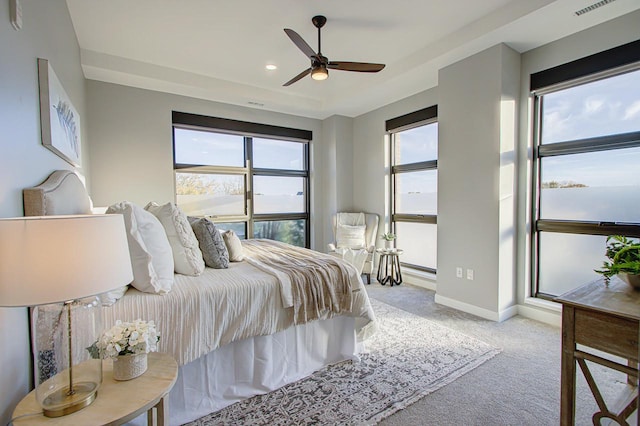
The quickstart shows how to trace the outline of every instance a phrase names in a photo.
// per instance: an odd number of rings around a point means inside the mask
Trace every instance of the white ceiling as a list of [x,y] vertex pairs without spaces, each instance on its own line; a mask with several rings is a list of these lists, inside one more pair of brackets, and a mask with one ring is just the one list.
[[[573,12],[597,2],[591,0],[267,0],[66,0],[81,49],[82,65],[86,78],[314,118],[324,118],[336,114],[354,117],[437,85],[438,69],[503,41],[520,53],[640,8],[639,0],[619,0],[578,17]],[[329,80],[318,82],[307,77],[288,87],[281,85],[308,67],[309,62],[282,30],[289,27],[299,33],[315,51],[317,47],[317,32],[310,19],[319,13],[329,19],[322,31],[322,53],[331,60],[385,63],[387,68],[377,74],[331,71]],[[264,70],[267,63],[277,64],[278,70]]]

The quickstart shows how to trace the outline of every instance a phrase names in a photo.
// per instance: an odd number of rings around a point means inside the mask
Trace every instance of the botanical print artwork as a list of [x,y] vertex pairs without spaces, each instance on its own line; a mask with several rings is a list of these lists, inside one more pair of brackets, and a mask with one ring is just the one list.
[[62,99],[60,99],[57,104],[53,106],[57,114],[60,125],[64,131],[67,144],[75,155],[75,157],[79,157],[80,151],[78,139],[77,129],[74,112],[73,111],[72,106]]
[[40,104],[42,144],[62,158],[75,166],[81,166],[81,134],[80,117],[50,64],[46,59],[38,59],[38,67],[40,90]]

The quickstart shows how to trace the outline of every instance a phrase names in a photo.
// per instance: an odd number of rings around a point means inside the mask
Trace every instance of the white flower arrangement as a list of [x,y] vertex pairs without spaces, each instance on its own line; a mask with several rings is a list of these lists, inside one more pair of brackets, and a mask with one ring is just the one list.
[[115,325],[110,329],[102,334],[100,338],[94,345],[100,352],[103,358],[115,358],[120,355],[133,354],[149,353],[157,350],[157,343],[160,339],[160,335],[156,330],[154,321],[144,321],[139,319],[132,322],[124,322],[117,320]]

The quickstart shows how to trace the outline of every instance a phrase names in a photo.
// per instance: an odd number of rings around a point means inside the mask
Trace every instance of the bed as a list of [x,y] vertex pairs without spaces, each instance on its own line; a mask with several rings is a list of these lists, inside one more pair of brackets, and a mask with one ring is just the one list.
[[[154,320],[161,335],[158,351],[172,354],[180,366],[178,379],[169,396],[170,424],[183,424],[252,396],[266,393],[305,377],[322,367],[348,359],[357,360],[362,342],[376,331],[375,317],[362,282],[355,268],[332,256],[265,240],[247,240],[242,242],[246,258],[243,262],[231,262],[228,269],[206,268],[200,277],[175,274],[172,291],[164,295],[144,293],[131,287],[114,305],[103,307],[104,325],[108,329],[116,320],[131,321],[137,319]],[[343,283],[348,285],[347,302],[340,307],[309,312],[301,310],[300,305],[291,302],[303,284],[294,282],[274,265],[262,262],[266,252],[282,263],[297,263],[303,270],[307,261],[319,261],[348,274]],[[79,176],[69,171],[55,171],[39,186],[23,190],[25,215],[32,216],[92,213],[91,201]],[[318,275],[328,282],[331,275],[321,270]],[[335,283],[314,283],[329,288]],[[134,424],[146,424],[139,417]]]

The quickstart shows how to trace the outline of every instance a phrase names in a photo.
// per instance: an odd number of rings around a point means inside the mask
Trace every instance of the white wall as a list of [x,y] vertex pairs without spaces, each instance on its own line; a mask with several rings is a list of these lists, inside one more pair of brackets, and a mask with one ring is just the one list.
[[90,150],[92,169],[91,193],[95,206],[106,206],[116,202],[127,200],[143,206],[150,201],[163,203],[175,200],[173,169],[172,133],[172,111],[176,111],[307,130],[314,132],[311,144],[311,208],[312,214],[311,247],[322,249],[326,244],[322,230],[322,218],[326,215],[323,197],[323,179],[324,169],[322,122],[318,120],[213,102],[96,81],[87,81],[87,109],[89,118]]
[[[0,142],[0,217],[14,217],[23,215],[22,200],[22,189],[41,183],[54,169],[72,169],[72,166],[41,145],[40,137],[37,58],[48,59],[82,119],[82,123],[86,123],[85,104],[85,84],[80,65],[79,48],[65,1],[61,0],[33,1],[22,1],[24,25],[21,31],[15,31],[9,21],[9,1],[0,1],[0,127],[2,131]],[[30,359],[27,310],[23,308],[0,308],[0,339],[3,343],[0,358],[0,424],[6,424],[17,404],[30,388]],[[82,131],[83,173],[89,172],[86,127]]]

